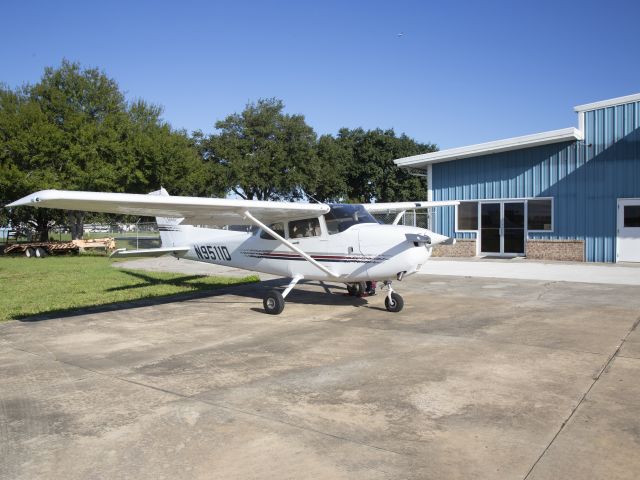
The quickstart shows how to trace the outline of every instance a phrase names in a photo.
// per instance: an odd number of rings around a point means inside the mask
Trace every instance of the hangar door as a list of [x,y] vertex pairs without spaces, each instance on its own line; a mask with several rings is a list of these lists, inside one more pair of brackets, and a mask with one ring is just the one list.
[[617,213],[617,261],[622,262],[640,262],[640,199],[619,199]]

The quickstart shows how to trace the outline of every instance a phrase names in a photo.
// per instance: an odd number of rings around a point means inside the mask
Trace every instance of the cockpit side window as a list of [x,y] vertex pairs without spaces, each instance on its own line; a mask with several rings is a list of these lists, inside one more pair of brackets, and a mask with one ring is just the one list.
[[289,239],[309,237],[320,236],[321,233],[319,219],[317,218],[312,218],[310,219],[306,219],[288,222]]
[[362,205],[342,204],[330,205],[330,211],[325,216],[325,220],[327,227],[328,233],[332,235],[342,232],[354,225],[364,223],[378,223],[375,219]]
[[[275,223],[270,225],[269,227],[279,235],[284,238],[285,232],[284,224],[280,221],[279,223]],[[273,240],[277,240],[267,232],[263,230],[262,230],[260,234],[260,238],[264,239]]]

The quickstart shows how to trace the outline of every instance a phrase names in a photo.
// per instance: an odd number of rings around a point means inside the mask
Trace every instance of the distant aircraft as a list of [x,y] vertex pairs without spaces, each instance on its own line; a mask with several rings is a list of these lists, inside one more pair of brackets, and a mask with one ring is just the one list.
[[[271,290],[263,297],[265,313],[278,314],[283,311],[286,297],[301,279],[338,281],[346,284],[350,295],[362,294],[363,282],[382,281],[386,289],[385,306],[389,312],[399,312],[403,307],[403,298],[391,288],[392,281],[416,273],[429,258],[435,244],[454,243],[454,240],[423,228],[397,225],[406,211],[458,204],[460,202],[410,202],[363,204],[316,204],[172,196],[162,189],[148,195],[96,192],[49,190],[39,191],[5,206],[7,207],[28,206],[156,217],[162,243],[160,248],[137,250],[118,249],[111,256],[158,256],[166,254],[201,262],[223,265],[292,278],[285,291]],[[371,214],[380,212],[397,213],[393,225],[379,224]],[[238,231],[198,226],[251,225],[259,228],[254,232]]]

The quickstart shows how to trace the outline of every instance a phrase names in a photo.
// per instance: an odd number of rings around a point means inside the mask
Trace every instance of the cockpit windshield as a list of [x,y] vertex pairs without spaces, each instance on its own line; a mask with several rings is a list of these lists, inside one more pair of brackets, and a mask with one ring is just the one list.
[[329,235],[330,234],[336,234],[344,231],[355,224],[370,223],[378,223],[375,219],[362,205],[346,204],[330,204],[330,211],[325,215],[325,219]]

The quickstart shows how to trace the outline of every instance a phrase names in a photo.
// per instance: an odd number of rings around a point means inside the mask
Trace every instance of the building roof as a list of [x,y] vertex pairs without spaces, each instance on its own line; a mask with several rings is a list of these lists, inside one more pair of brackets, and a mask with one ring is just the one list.
[[444,162],[514,150],[569,141],[582,140],[584,137],[581,131],[573,127],[539,133],[472,145],[396,159],[394,162],[401,167],[415,167],[419,168],[430,164]]
[[627,103],[636,102],[640,101],[640,93],[636,93],[638,94],[629,95],[591,103],[581,105],[574,107],[574,111],[579,113],[592,110],[614,106]]

